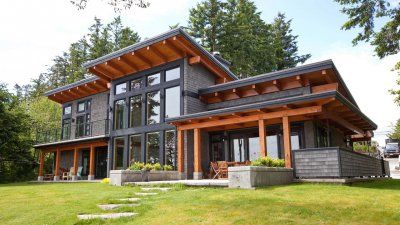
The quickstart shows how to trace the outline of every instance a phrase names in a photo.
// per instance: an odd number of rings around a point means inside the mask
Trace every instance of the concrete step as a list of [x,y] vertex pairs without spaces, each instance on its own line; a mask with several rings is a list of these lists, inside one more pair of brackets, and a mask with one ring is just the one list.
[[173,188],[169,188],[155,187],[142,187],[141,190],[144,191],[165,191],[163,192],[171,190]]
[[159,193],[145,192],[138,192],[140,193],[135,193],[135,195],[140,196],[149,196],[156,195]]
[[98,219],[114,219],[124,217],[131,217],[137,215],[137,213],[124,212],[122,213],[117,213],[99,214],[81,214],[77,216],[79,218],[77,219],[83,220]]
[[141,205],[139,204],[102,204],[98,205],[99,208],[103,210],[111,210],[116,209],[122,207],[135,207]]

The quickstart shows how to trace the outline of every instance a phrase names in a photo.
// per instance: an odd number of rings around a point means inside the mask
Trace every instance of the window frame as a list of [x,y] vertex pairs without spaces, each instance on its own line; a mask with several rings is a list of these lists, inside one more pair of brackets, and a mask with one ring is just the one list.
[[[114,95],[120,95],[128,92],[128,87],[129,89],[127,82],[121,82],[119,83],[118,83],[114,85]],[[125,84],[125,91],[120,93],[117,93],[117,89],[118,91],[117,87],[123,84],[124,84]]]

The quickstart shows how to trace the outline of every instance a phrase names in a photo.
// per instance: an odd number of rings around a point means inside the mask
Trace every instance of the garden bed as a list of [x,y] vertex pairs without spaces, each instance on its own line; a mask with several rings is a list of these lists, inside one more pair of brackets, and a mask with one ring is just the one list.
[[147,171],[125,170],[111,170],[110,173],[110,184],[118,186],[120,186],[127,182],[137,182],[156,181],[173,180],[177,180],[181,179],[180,173],[177,171],[159,171],[155,170]]

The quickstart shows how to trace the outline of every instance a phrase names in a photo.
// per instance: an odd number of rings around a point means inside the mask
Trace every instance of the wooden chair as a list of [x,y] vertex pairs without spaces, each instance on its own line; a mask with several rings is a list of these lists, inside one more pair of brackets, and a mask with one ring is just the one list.
[[[211,168],[210,173],[211,175],[209,176],[213,179],[221,177],[220,176],[220,171],[218,165],[219,164],[215,162],[211,162],[210,164]],[[214,172],[214,176],[212,177],[212,175]]]
[[219,178],[228,178],[228,163],[225,161],[219,161],[218,164],[219,170],[219,174],[220,174]]
[[74,170],[74,167],[71,167],[69,172],[63,172],[62,175],[62,180],[68,180],[72,179],[72,175]]

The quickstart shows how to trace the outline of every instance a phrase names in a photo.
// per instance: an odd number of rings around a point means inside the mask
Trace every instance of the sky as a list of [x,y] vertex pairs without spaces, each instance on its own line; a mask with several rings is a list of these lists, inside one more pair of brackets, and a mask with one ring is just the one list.
[[[266,22],[271,22],[278,12],[286,13],[287,18],[292,19],[293,33],[299,36],[298,41],[300,55],[309,53],[313,56],[306,63],[328,59],[332,59],[362,111],[378,125],[375,138],[383,146],[386,132],[391,130],[392,125],[400,116],[399,107],[394,104],[393,99],[388,90],[396,87],[396,73],[391,70],[396,62],[400,60],[400,54],[381,59],[374,56],[373,47],[367,44],[352,45],[351,40],[356,36],[356,31],[344,31],[340,28],[346,20],[346,16],[340,13],[341,7],[332,0],[255,0],[262,17]],[[87,9],[80,11],[72,5],[69,0],[46,0],[36,1],[15,0],[0,2],[0,65],[2,69],[0,73],[0,82],[7,83],[10,89],[16,82],[20,85],[27,84],[32,79],[37,77],[41,72],[45,72],[52,59],[68,49],[69,45],[82,37],[93,22],[94,17],[98,17],[106,23],[110,22],[116,15],[112,8],[106,4],[106,0],[90,0]],[[142,38],[151,37],[168,30],[170,25],[179,24],[186,27],[190,8],[194,7],[200,1],[194,0],[149,0],[151,5],[146,9],[134,8],[121,13],[123,23],[138,32]]]

